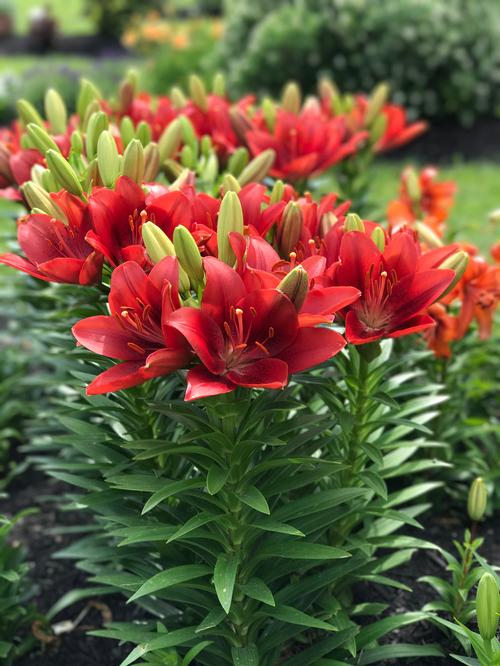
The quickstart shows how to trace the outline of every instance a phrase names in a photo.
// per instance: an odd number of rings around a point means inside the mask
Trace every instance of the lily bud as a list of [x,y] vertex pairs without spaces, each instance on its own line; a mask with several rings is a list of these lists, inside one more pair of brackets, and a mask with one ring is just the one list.
[[158,146],[155,142],[151,142],[144,148],[144,181],[147,182],[153,181],[156,177],[160,169],[160,155]]
[[302,101],[302,94],[299,85],[295,82],[288,82],[284,88],[281,100],[281,104],[284,110],[292,113],[297,114],[300,112]]
[[91,116],[95,113],[102,112],[98,101],[94,100],[88,106],[86,110],[85,115],[82,122],[80,123],[80,127],[83,132],[86,132]]
[[261,105],[261,108],[267,128],[271,132],[275,131],[274,130],[276,119],[276,105],[272,99],[268,98],[264,98]]
[[229,159],[228,163],[227,168],[230,173],[236,177],[238,177],[247,165],[249,161],[249,155],[248,150],[244,147],[238,147]]
[[198,145],[198,141],[196,133],[192,124],[189,119],[185,116],[180,116],[179,120],[181,124],[182,136],[182,140],[185,145],[189,145],[193,150],[195,152],[197,152]]
[[140,121],[137,126],[135,134],[136,138],[140,140],[143,146],[145,147],[151,142],[152,138],[151,129],[148,123],[144,121]]
[[138,139],[133,139],[128,145],[124,152],[123,169],[122,173],[130,178],[139,185],[142,185],[144,177],[145,166],[144,149],[141,143]]
[[476,597],[476,606],[477,622],[480,634],[484,641],[490,641],[495,638],[499,622],[500,600],[499,589],[495,577],[489,573],[484,573],[480,580],[477,590]]
[[170,96],[174,109],[180,109],[186,106],[187,100],[184,94],[180,88],[176,86],[171,88]]
[[386,82],[382,82],[375,88],[369,100],[365,116],[365,125],[370,126],[382,109],[388,98],[390,90],[389,86]]
[[51,173],[56,180],[62,187],[72,194],[79,196],[83,194],[82,186],[75,172],[71,166],[60,153],[53,150],[48,150],[46,154],[46,160]]
[[325,213],[322,217],[320,221],[320,232],[322,237],[324,237],[338,221],[337,217],[332,211]]
[[371,239],[380,251],[380,252],[384,252],[385,246],[385,235],[383,229],[380,227],[375,227],[371,235]]
[[96,155],[98,142],[101,134],[109,128],[109,120],[107,115],[103,111],[98,111],[91,115],[88,122],[85,140],[86,148],[86,155],[89,160],[93,159]]
[[65,134],[67,127],[67,110],[64,101],[59,93],[54,88],[49,88],[46,93],[44,102],[45,108],[45,113],[50,125],[52,132],[56,134]]
[[166,159],[163,165],[164,167],[170,175],[177,179],[182,176],[184,172],[190,170],[185,169],[180,163],[172,159]]
[[137,69],[135,68],[129,68],[126,73],[125,78],[125,80],[131,84],[134,92],[134,94],[137,89],[139,84],[139,73]]
[[219,165],[217,156],[215,152],[213,152],[207,157],[205,165],[201,173],[201,180],[207,183],[213,183],[217,178],[219,171]]
[[213,78],[212,89],[213,93],[218,96],[221,97],[225,96],[226,90],[226,83],[225,76],[221,72],[217,72]]
[[230,243],[229,236],[230,232],[237,232],[243,235],[244,226],[243,213],[241,203],[237,194],[233,191],[229,191],[225,195],[221,203],[219,211],[217,229],[218,258],[230,266],[234,266],[236,258]]
[[189,78],[189,87],[190,95],[194,103],[204,112],[208,112],[208,102],[206,90],[205,86],[201,78],[193,74]]
[[202,135],[200,142],[200,151],[202,155],[208,158],[212,154],[213,150],[213,144],[210,135]]
[[120,173],[120,164],[119,155],[115,140],[110,131],[106,130],[101,133],[97,145],[97,158],[100,176],[104,185],[109,188],[113,188]]
[[250,121],[245,114],[239,107],[234,107],[230,109],[229,113],[232,127],[240,142],[244,143],[247,132],[252,129],[252,125]]
[[80,89],[77,101],[77,113],[82,121],[85,117],[87,109],[94,101],[98,103],[102,96],[97,87],[90,81],[82,77],[80,84]]
[[31,169],[31,180],[37,185],[43,189],[45,189],[43,185],[43,173],[48,170],[40,164],[34,164]]
[[17,100],[16,106],[20,117],[25,126],[32,123],[40,127],[44,127],[44,122],[42,118],[38,112],[35,108],[31,103],[24,99]]
[[7,181],[11,182],[13,181],[13,177],[10,166],[10,152],[4,144],[0,140],[0,175],[4,177]]
[[277,288],[291,300],[298,312],[301,308],[307,296],[308,290],[308,275],[304,268],[299,265],[292,270],[282,279]]
[[405,171],[404,177],[407,191],[410,198],[414,203],[420,202],[421,194],[421,189],[418,176],[416,172],[413,168],[407,168]]
[[225,193],[229,192],[233,192],[237,193],[242,189],[237,179],[230,173],[226,173],[223,178],[222,184],[222,188]]
[[325,77],[320,79],[318,89],[319,87],[319,94],[321,99],[326,99],[330,101],[330,105],[334,101],[332,100],[339,97],[339,92],[336,86],[332,80]]
[[161,164],[167,159],[172,158],[177,152],[181,143],[182,137],[182,126],[179,119],[174,119],[165,129],[159,138],[158,145]]
[[365,227],[363,222],[361,218],[355,213],[349,213],[345,219],[344,226],[344,230],[347,232],[352,231],[365,232]]
[[252,160],[249,163],[243,170],[239,176],[238,179],[242,187],[249,183],[253,182],[257,183],[261,181],[266,177],[272,166],[275,160],[276,154],[273,149],[267,149],[263,151]]
[[60,188],[53,175],[49,169],[44,169],[43,172],[40,172],[41,180],[41,186],[45,191],[50,192],[57,192]]
[[120,84],[118,96],[119,102],[119,109],[122,114],[127,111],[133,103],[135,90],[132,82],[128,80],[125,80]]
[[274,185],[270,195],[270,205],[273,204],[278,203],[283,200],[284,190],[284,184],[282,180],[277,180]]
[[142,237],[148,254],[152,262],[156,264],[157,263],[167,256],[175,256],[175,249],[173,243],[163,231],[162,229],[152,222],[148,221],[143,224],[141,229],[142,233]]
[[187,184],[194,184],[194,174],[188,169],[183,169],[179,174],[174,182],[172,182],[169,189],[171,190],[176,189],[181,189]]
[[184,145],[181,151],[180,158],[181,165],[189,169],[194,169],[196,166],[196,159],[194,153],[190,145]]
[[32,181],[27,181],[21,186],[21,190],[25,198],[31,209],[38,209],[52,218],[55,218],[61,221],[65,224],[69,224],[66,217],[53,201],[50,197],[49,193]]
[[71,135],[71,151],[78,155],[82,155],[84,146],[82,134],[78,130],[74,130]]
[[27,134],[33,146],[43,155],[49,150],[53,150],[57,152],[61,151],[53,139],[49,135],[45,129],[31,122],[27,127]]
[[442,262],[439,267],[441,269],[450,269],[455,271],[455,276],[452,282],[441,297],[447,295],[456,285],[462,277],[467,267],[469,260],[469,255],[464,251],[458,251]]
[[202,286],[204,282],[204,272],[202,258],[196,242],[187,228],[183,226],[177,226],[174,231],[173,242],[176,255],[182,267],[186,273],[192,286],[195,290]]
[[387,118],[383,114],[379,114],[375,119],[372,124],[369,131],[370,138],[372,143],[376,143],[381,139],[384,134],[386,130],[387,124]]
[[443,247],[443,243],[439,237],[435,233],[426,223],[418,222],[414,222],[413,226],[417,232],[419,239],[431,248]]
[[122,143],[125,149],[131,141],[135,138],[135,128],[132,119],[128,116],[124,116],[120,123],[120,135]]
[[290,201],[286,206],[283,213],[283,217],[278,239],[281,255],[287,258],[297,245],[300,239],[303,221],[303,215],[300,207],[295,201]]
[[472,521],[478,521],[482,519],[486,510],[487,500],[487,491],[483,480],[481,477],[477,477],[471,485],[468,496],[467,508],[469,516]]

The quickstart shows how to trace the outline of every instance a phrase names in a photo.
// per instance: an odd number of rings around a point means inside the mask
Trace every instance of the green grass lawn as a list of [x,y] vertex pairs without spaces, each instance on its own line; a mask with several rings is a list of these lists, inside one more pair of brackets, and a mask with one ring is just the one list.
[[[440,168],[441,178],[457,181],[458,191],[455,204],[448,225],[452,239],[467,241],[477,245],[485,255],[489,254],[489,249],[492,243],[500,240],[500,225],[491,223],[488,218],[490,212],[500,207],[500,164],[491,162],[473,161],[475,162],[460,163]],[[400,162],[384,161],[375,164],[372,170],[373,180],[372,198],[379,208],[385,209],[386,202],[396,197],[399,186],[399,176],[403,168],[412,162]]]
[[15,27],[16,33],[21,34],[26,33],[29,23],[29,13],[33,8],[42,6],[47,3],[51,9],[53,14],[57,20],[59,30],[65,34],[87,34],[92,32],[93,26],[88,16],[85,15],[85,4],[84,0],[51,0],[45,3],[39,0],[14,0],[13,7]]

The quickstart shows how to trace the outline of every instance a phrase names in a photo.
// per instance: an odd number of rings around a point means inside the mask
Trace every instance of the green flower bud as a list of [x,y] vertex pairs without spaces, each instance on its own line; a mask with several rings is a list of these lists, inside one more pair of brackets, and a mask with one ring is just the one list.
[[150,142],[144,150],[144,182],[152,182],[157,176],[160,169],[160,155],[158,145],[154,142]]
[[163,165],[167,172],[176,179],[182,176],[185,171],[190,171],[185,169],[180,163],[176,161],[171,159],[166,159]]
[[264,98],[261,105],[261,108],[267,128],[271,132],[275,131],[274,130],[276,119],[276,105],[272,99],[268,98]]
[[140,121],[137,126],[135,134],[136,138],[140,140],[143,146],[145,147],[151,142],[152,138],[151,129],[148,123],[144,121]]
[[43,173],[48,170],[40,164],[34,164],[31,169],[31,180],[37,185],[43,189],[45,189],[43,185]]
[[120,173],[120,164],[119,155],[116,142],[110,131],[106,130],[100,134],[97,146],[97,158],[100,176],[104,185],[109,188],[113,188]]
[[173,241],[175,252],[180,264],[186,273],[192,286],[195,290],[204,285],[204,269],[201,254],[195,241],[188,229],[183,226],[177,226],[174,231]]
[[404,178],[406,186],[407,191],[410,198],[414,203],[419,203],[421,196],[421,190],[418,176],[416,172],[413,168],[407,168],[405,171]]
[[128,116],[124,116],[120,123],[120,134],[123,145],[125,149],[131,141],[135,138],[135,128],[132,119]]
[[50,125],[52,132],[56,134],[65,134],[67,127],[67,110],[64,101],[58,92],[54,88],[49,88],[46,93],[44,102],[45,108],[45,113]]
[[345,219],[344,226],[344,230],[347,232],[352,231],[365,232],[365,227],[363,222],[361,218],[355,213],[349,213]]
[[96,113],[100,113],[101,111],[100,105],[98,101],[94,100],[88,105],[83,119],[80,124],[80,129],[84,132],[86,132],[88,127],[89,121],[92,115]]
[[133,103],[135,90],[133,85],[129,80],[125,80],[120,84],[118,96],[119,104],[119,110],[122,114],[127,111]]
[[158,144],[161,164],[167,159],[172,158],[177,152],[180,146],[182,138],[182,127],[180,119],[174,119],[165,129],[159,139]]
[[83,152],[84,146],[82,134],[78,130],[74,130],[71,135],[71,151],[80,156]]
[[46,154],[46,160],[51,173],[60,186],[72,194],[79,196],[83,194],[82,186],[75,172],[70,165],[59,152],[52,150],[48,150]]
[[82,121],[85,117],[87,109],[91,103],[98,102],[102,97],[101,93],[93,83],[83,77],[80,82],[80,89],[77,101],[77,113]]
[[467,508],[469,516],[472,521],[478,521],[483,518],[487,504],[487,490],[483,480],[481,477],[477,477],[471,485],[468,496]]
[[24,99],[17,100],[17,107],[18,113],[24,125],[27,126],[28,124],[32,123],[40,127],[44,127],[44,122],[42,118],[38,112],[35,108],[31,103]]
[[237,192],[229,191],[225,195],[221,203],[219,211],[217,227],[218,258],[230,266],[234,266],[236,261],[236,257],[232,249],[229,238],[230,232],[237,232],[243,235],[244,224],[242,207]]
[[365,125],[369,127],[383,108],[389,96],[390,90],[389,85],[383,81],[375,88],[369,100],[365,116]]
[[234,131],[241,143],[247,143],[245,138],[248,131],[252,129],[252,125],[251,121],[247,118],[246,114],[238,107],[232,107],[229,112],[232,127]]
[[27,181],[21,186],[21,190],[31,209],[38,209],[45,214],[57,219],[67,225],[68,221],[66,217],[60,209],[51,198],[48,192],[32,181]]
[[276,155],[275,151],[271,149],[267,149],[262,152],[251,161],[243,170],[239,176],[238,179],[242,187],[249,183],[253,182],[257,183],[262,181],[266,177],[274,162]]
[[295,249],[300,239],[303,222],[303,217],[300,205],[293,201],[289,201],[284,209],[282,223],[278,235],[278,242],[280,250],[280,254],[284,257],[289,257],[290,253]]
[[189,87],[190,95],[194,103],[204,112],[208,112],[208,102],[206,90],[205,86],[201,78],[193,74],[189,78]]
[[484,641],[490,641],[495,638],[499,622],[500,604],[500,600],[499,589],[495,577],[489,573],[484,573],[478,585],[476,597],[476,606],[477,622],[480,634]]
[[148,221],[142,224],[142,237],[148,254],[152,262],[156,264],[157,263],[167,256],[176,256],[174,245],[162,229],[152,222]]
[[244,147],[238,147],[234,152],[229,159],[227,166],[227,169],[233,176],[238,177],[247,165],[249,161],[249,155],[248,150]]
[[217,72],[213,78],[212,89],[213,93],[218,96],[221,97],[225,96],[226,90],[226,83],[225,76],[221,72]]
[[441,269],[450,269],[455,271],[455,277],[447,289],[441,296],[441,298],[449,293],[461,279],[467,267],[469,260],[469,255],[464,251],[458,251],[442,262],[439,267]]
[[320,233],[323,238],[338,221],[337,216],[331,211],[324,214],[321,219],[320,224]]
[[308,275],[302,266],[296,266],[282,279],[277,288],[287,296],[293,303],[297,311],[299,312],[307,296],[308,290]]
[[27,127],[27,134],[32,144],[38,151],[44,155],[49,150],[53,150],[57,152],[61,151],[53,139],[49,135],[45,129],[31,122]]
[[201,172],[201,180],[207,183],[214,183],[218,176],[219,170],[219,165],[217,156],[215,152],[214,152],[209,155],[207,159],[204,167]]
[[273,204],[278,203],[283,200],[284,190],[284,184],[282,180],[277,180],[274,185],[270,195],[270,205]]
[[223,178],[222,186],[224,193],[231,192],[237,193],[242,189],[237,179],[230,173],[226,173]]
[[186,106],[187,100],[184,94],[180,88],[176,86],[171,88],[170,96],[174,109],[180,109]]
[[439,237],[427,224],[418,221],[413,224],[414,228],[417,232],[419,239],[426,244],[431,248],[443,247],[443,243]]
[[60,188],[53,175],[49,169],[44,169],[42,174],[40,171],[41,181],[40,185],[43,189],[48,192],[57,192]]
[[194,153],[190,145],[184,145],[181,151],[180,156],[180,161],[182,165],[186,168],[195,170],[194,169],[196,166],[196,161]]
[[205,135],[201,137],[200,146],[200,150],[202,155],[208,158],[213,151],[213,144],[210,136],[206,135]]
[[281,100],[281,104],[284,110],[296,114],[298,114],[300,111],[302,103],[302,94],[299,85],[295,82],[288,82],[284,88]]
[[375,144],[382,138],[386,130],[387,124],[387,118],[383,114],[379,114],[375,119],[371,125],[369,132],[371,143]]
[[196,133],[192,124],[189,119],[185,116],[180,116],[179,119],[181,124],[182,134],[182,139],[183,143],[190,146],[197,155],[198,145],[198,141]]
[[129,68],[126,73],[125,80],[130,83],[133,89],[134,93],[137,91],[139,84],[139,77],[140,79],[139,71],[135,68]]
[[98,111],[91,115],[88,122],[85,140],[86,148],[86,155],[89,160],[96,158],[98,141],[102,133],[108,129],[109,125],[109,120],[107,115],[103,111]]
[[375,244],[380,251],[380,252],[384,252],[385,246],[385,235],[383,229],[380,227],[375,227],[371,235],[371,239]]
[[145,166],[144,149],[141,143],[138,139],[133,139],[128,145],[124,152],[123,167],[123,175],[127,176],[133,180],[139,185],[142,185],[144,177]]
[[188,169],[183,169],[179,174],[174,182],[172,182],[170,186],[170,190],[176,189],[180,189],[189,181],[192,172]]
[[333,81],[325,77],[320,79],[318,89],[319,87],[319,94],[321,99],[325,99],[329,100],[331,107],[333,111],[333,102],[335,99],[339,99],[340,95],[338,90]]

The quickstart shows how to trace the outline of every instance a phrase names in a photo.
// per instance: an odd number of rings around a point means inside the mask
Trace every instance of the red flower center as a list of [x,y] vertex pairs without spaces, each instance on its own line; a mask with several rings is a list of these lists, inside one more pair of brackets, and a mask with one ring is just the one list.
[[397,276],[394,271],[390,277],[385,270],[381,272],[378,278],[373,277],[373,265],[365,277],[365,287],[362,299],[355,306],[359,320],[362,321],[368,331],[378,331],[387,327],[392,319],[392,314],[388,304],[390,298],[394,287],[397,281]]
[[226,346],[223,355],[227,370],[240,366],[243,363],[247,364],[259,358],[270,356],[270,352],[266,347],[266,343],[275,336],[275,331],[273,327],[269,327],[267,337],[261,341],[249,339],[252,331],[253,322],[257,314],[255,307],[250,307],[249,310],[251,317],[249,326],[245,326],[244,315],[244,309],[231,307],[230,312],[230,322],[224,321],[223,325],[226,336]]

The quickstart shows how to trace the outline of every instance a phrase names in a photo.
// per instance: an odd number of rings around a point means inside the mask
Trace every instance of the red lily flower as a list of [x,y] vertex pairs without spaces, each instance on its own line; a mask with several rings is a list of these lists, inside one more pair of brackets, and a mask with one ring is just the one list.
[[182,336],[169,335],[170,345],[166,345],[164,335],[168,317],[180,304],[177,290],[178,268],[176,258],[166,257],[154,267],[148,276],[135,262],[125,262],[112,272],[109,302],[110,315],[89,317],[78,322],[72,329],[73,335],[80,344],[93,352],[122,361],[100,374],[87,388],[87,394],[93,395],[131,387],[155,377],[168,374],[186,365],[192,356]]
[[491,335],[494,314],[500,300],[500,266],[489,265],[485,260],[480,257],[471,256],[467,267],[457,287],[461,296],[462,304],[457,323],[457,337],[460,338],[464,336],[473,320],[476,319],[478,325],[480,339],[487,339]]
[[68,223],[43,214],[28,215],[20,220],[18,227],[18,242],[26,258],[10,253],[0,255],[0,262],[45,281],[80,284],[84,285],[96,283],[100,279],[103,261],[103,257],[86,242],[85,238],[91,227],[87,208],[80,199],[64,191],[53,193],[51,197],[55,203],[63,212]]
[[348,232],[343,235],[339,252],[340,262],[333,275],[334,284],[355,286],[361,291],[361,298],[350,306],[346,314],[346,337],[352,344],[362,344],[386,337],[398,337],[426,329],[434,324],[433,319],[424,312],[443,292],[454,278],[454,271],[427,267],[432,263],[430,258],[420,254],[420,248],[412,233],[401,232],[392,236],[382,253],[366,234],[359,232]]
[[395,104],[386,104],[383,108],[382,112],[386,121],[386,127],[383,135],[376,145],[377,152],[385,152],[401,146],[413,140],[427,130],[428,124],[423,121],[419,121],[408,124],[406,112],[404,108]]
[[431,305],[428,310],[428,314],[432,317],[436,325],[424,331],[423,335],[427,342],[428,347],[432,350],[437,358],[451,358],[451,342],[456,339],[456,329],[457,319],[448,313],[445,306],[438,302]]
[[172,313],[168,320],[168,328],[183,335],[202,363],[189,370],[186,401],[233,391],[238,386],[277,389],[286,386],[290,374],[307,369],[328,359],[343,348],[345,341],[337,332],[324,328],[316,328],[302,325],[294,305],[283,293],[275,289],[258,289],[248,293],[239,274],[223,263],[213,258],[205,258],[204,263],[207,278],[201,308],[184,307]]
[[165,96],[161,96],[153,98],[148,94],[143,92],[135,96],[130,105],[121,115],[128,115],[136,126],[142,121],[146,122],[151,129],[153,140],[157,141],[167,126],[177,117],[178,113],[174,108],[170,99]]
[[294,182],[312,177],[325,171],[333,165],[354,153],[360,144],[367,137],[366,132],[358,132],[349,137],[344,118],[327,118],[316,108],[304,108],[298,115],[281,109],[277,110],[274,129],[270,131],[264,121],[257,115],[254,121],[254,128],[246,132],[246,140],[251,151],[254,156],[269,148],[276,152],[276,159],[270,172],[272,176]]

